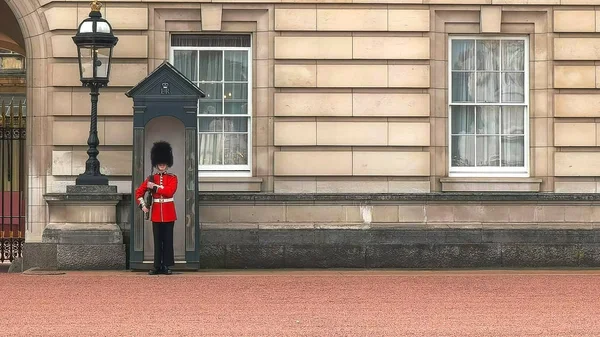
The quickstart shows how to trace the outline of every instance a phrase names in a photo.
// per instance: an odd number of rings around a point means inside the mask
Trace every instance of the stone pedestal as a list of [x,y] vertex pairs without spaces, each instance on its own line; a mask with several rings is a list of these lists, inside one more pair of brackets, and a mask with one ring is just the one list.
[[24,269],[35,267],[47,269],[72,270],[115,270],[126,268],[126,251],[121,230],[117,223],[117,205],[122,197],[117,191],[116,186],[67,186],[67,193],[46,194],[45,199],[49,207],[49,222],[43,232],[42,243],[32,244],[27,245],[25,256],[33,256],[24,262]]

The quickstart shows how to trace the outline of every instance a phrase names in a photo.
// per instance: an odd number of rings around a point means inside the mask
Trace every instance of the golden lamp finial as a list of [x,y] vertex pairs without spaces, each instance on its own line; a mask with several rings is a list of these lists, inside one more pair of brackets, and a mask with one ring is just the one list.
[[91,11],[95,12],[99,12],[101,10],[102,4],[97,0],[95,0],[90,3],[91,9]]

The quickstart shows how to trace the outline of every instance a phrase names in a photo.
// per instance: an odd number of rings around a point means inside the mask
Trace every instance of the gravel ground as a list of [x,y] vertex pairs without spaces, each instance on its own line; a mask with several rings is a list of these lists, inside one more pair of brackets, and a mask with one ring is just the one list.
[[124,272],[69,272],[63,275],[0,274],[0,289],[5,310],[0,314],[0,336],[348,336],[600,336],[600,271],[584,271],[330,271],[233,271],[186,273],[169,276],[149,276],[142,273]]

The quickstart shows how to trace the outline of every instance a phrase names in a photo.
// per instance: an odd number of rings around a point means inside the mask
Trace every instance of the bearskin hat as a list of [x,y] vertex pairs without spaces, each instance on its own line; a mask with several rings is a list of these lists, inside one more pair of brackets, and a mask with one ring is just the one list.
[[172,167],[173,163],[173,158],[172,149],[171,145],[167,142],[164,141],[154,142],[151,152],[151,163],[154,168],[159,164],[167,164],[168,167]]

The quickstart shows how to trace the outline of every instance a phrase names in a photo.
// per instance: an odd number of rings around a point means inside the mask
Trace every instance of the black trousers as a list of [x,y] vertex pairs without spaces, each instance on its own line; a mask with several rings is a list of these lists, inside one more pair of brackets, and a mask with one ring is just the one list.
[[153,222],[154,252],[154,268],[159,269],[164,266],[167,267],[174,265],[174,257],[173,238],[174,222]]

